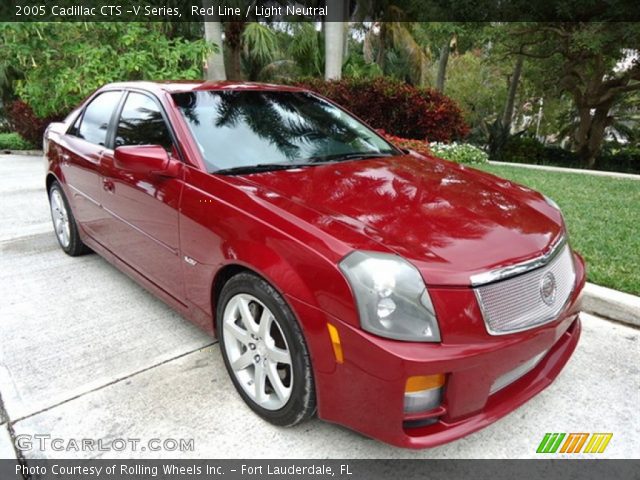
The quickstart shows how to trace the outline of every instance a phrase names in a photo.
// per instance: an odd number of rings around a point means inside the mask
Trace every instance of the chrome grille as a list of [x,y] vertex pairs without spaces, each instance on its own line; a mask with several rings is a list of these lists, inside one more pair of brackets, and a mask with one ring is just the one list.
[[[548,322],[556,318],[566,304],[573,289],[575,278],[575,273],[572,254],[569,245],[565,243],[558,248],[558,252],[551,256],[547,264],[523,274],[478,287],[475,290],[484,318],[489,333],[496,335],[511,333],[532,328]],[[551,282],[556,284],[554,292],[550,287]],[[543,281],[545,288],[543,293]]]

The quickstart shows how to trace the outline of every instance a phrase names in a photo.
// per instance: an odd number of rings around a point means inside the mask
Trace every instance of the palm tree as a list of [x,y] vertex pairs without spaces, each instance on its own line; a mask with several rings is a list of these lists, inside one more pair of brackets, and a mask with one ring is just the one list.
[[[325,22],[324,28],[325,32],[325,80],[339,80],[342,75],[342,68],[344,55],[345,35],[345,22]],[[340,12],[340,18],[344,19],[345,4],[340,0],[326,0],[326,5],[329,12]]]
[[[204,37],[207,42],[218,47],[212,50],[207,60],[206,71],[206,80],[225,81],[227,77],[224,62],[222,34],[222,25],[217,14],[215,12],[215,8],[213,8],[215,14],[205,17],[204,28]],[[212,0],[202,0],[203,7],[214,7]]]

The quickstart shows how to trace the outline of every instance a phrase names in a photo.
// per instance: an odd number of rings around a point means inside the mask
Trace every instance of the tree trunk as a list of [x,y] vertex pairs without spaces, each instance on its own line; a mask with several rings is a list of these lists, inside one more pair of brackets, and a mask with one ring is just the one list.
[[[339,80],[342,74],[342,70],[344,46],[344,41],[345,31],[343,22],[325,22],[325,80]],[[340,12],[344,11],[344,6],[341,0],[326,0],[328,11]],[[342,13],[339,16],[344,17]]]
[[242,50],[243,46],[242,41],[242,36],[247,22],[234,21],[225,23],[225,42],[227,54],[225,58],[226,62],[226,71],[228,80],[239,81],[243,80],[242,73]]
[[438,68],[436,84],[436,88],[439,92],[444,93],[447,66],[450,54],[451,40],[448,40],[443,46],[441,50],[438,64]]
[[582,165],[588,168],[593,168],[596,166],[597,158],[603,143],[606,129],[612,122],[612,118],[609,113],[612,103],[607,102],[593,109],[586,105],[579,106],[579,124],[574,135],[574,150],[577,154],[580,160]]
[[[222,25],[217,14],[205,17],[204,28],[204,35],[205,41],[217,45],[218,52],[211,52],[206,63],[206,74],[205,76],[207,80],[220,81],[226,80],[226,75],[224,63],[222,32]],[[203,0],[202,4],[206,8],[213,4],[208,0]]]
[[502,125],[508,134],[510,131],[514,109],[517,90],[524,60],[524,56],[518,55],[510,81],[508,91],[507,99],[502,119]]
[[342,56],[343,64],[346,62],[349,56],[349,23],[344,21],[343,26],[343,58]]
[[379,41],[379,47],[377,52],[375,61],[378,66],[382,72],[384,72],[386,55],[387,41],[387,27],[386,22],[380,22]]
[[242,49],[241,45],[229,45],[228,51],[227,62],[227,75],[229,80],[238,81],[242,81],[242,72],[241,59]]

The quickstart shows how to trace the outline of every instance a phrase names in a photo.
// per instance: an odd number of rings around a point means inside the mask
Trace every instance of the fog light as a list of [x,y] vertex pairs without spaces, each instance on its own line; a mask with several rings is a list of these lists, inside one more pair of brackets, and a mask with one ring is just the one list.
[[407,379],[405,390],[404,403],[404,413],[416,413],[431,410],[439,406],[442,400],[442,388],[445,382],[445,378],[444,374],[439,374],[428,376],[414,376]]

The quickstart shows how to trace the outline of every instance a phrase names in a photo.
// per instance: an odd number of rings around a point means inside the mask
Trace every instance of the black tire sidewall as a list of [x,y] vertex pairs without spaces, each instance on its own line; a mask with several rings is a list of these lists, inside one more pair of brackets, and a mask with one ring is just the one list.
[[[282,297],[272,286],[259,276],[248,273],[242,273],[233,277],[227,282],[222,290],[216,309],[217,333],[225,366],[237,391],[252,410],[269,422],[281,426],[289,426],[297,424],[313,415],[315,411],[315,390],[310,360],[305,341],[297,321],[291,310]],[[223,314],[229,300],[238,294],[251,294],[262,302],[275,316],[284,335],[292,358],[293,383],[291,397],[285,406],[278,410],[268,410],[255,403],[246,393],[237,380],[227,357],[224,343],[223,326]]]

